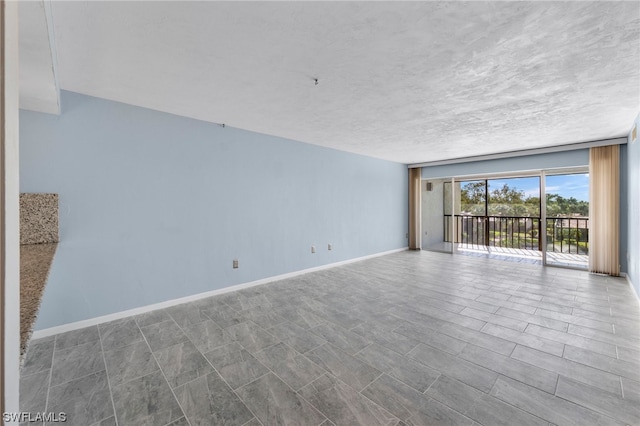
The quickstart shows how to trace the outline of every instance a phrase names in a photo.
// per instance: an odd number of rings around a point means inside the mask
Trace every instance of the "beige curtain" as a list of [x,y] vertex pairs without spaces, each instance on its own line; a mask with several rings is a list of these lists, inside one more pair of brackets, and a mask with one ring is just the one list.
[[416,250],[420,250],[420,225],[421,221],[420,206],[420,196],[421,168],[413,168],[409,170],[409,249]]
[[589,271],[595,273],[601,273],[618,276],[620,272],[619,259],[619,211],[620,207],[619,192],[619,145],[590,148],[590,187],[589,220]]

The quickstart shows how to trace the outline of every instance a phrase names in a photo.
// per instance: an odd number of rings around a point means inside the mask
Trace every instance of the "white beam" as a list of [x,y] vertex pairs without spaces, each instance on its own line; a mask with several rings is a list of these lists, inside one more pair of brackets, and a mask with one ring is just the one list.
[[[0,0],[3,11],[0,24],[0,69],[0,94],[0,134],[0,284],[2,288],[2,311],[0,315],[2,331],[2,393],[3,412],[19,412],[19,401],[20,311],[19,258],[19,164],[18,88],[18,2]],[[12,423],[6,421],[2,424]]]
[[54,114],[60,114],[60,89],[58,81],[56,44],[53,23],[53,18],[50,0],[20,2],[19,10],[20,16],[20,27],[19,31],[20,39],[20,108],[33,111]]

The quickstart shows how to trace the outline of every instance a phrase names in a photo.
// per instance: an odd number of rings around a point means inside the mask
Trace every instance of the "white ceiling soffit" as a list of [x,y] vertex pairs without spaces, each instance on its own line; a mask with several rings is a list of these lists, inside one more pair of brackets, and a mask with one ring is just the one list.
[[19,78],[20,82],[19,101],[20,108],[41,112],[60,114],[59,88],[56,73],[55,39],[51,22],[51,4],[49,0],[40,1],[21,1],[19,5],[19,67],[20,73]]
[[64,89],[263,133],[405,163],[417,163],[617,137],[627,133],[640,107],[640,2],[144,2],[130,2],[54,2],[52,6],[57,44],[60,84]]

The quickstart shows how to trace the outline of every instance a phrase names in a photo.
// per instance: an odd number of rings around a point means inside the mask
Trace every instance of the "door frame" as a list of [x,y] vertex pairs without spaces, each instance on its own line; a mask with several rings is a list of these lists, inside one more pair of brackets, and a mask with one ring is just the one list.
[[18,136],[19,132],[18,35],[18,14],[19,2],[0,0],[0,323],[0,412],[19,412],[20,322],[19,245],[19,171]]
[[[589,165],[580,167],[560,168],[548,169],[541,171],[541,175],[544,175],[545,179],[541,179],[541,200],[544,204],[544,211],[541,206],[541,220],[544,225],[545,233],[545,239],[546,237],[546,177],[551,176],[577,174],[589,174],[589,185],[590,183],[590,174]],[[545,266],[584,271],[588,270],[588,267],[586,268],[575,266],[548,263],[546,240],[543,246],[543,265]]]

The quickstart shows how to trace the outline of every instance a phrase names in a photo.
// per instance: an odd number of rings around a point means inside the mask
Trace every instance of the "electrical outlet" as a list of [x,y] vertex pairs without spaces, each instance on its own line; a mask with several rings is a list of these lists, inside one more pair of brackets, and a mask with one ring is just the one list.
[[409,237],[409,233],[406,233],[405,235],[405,239],[406,237],[408,239]]
[[328,245],[328,250],[331,251],[332,249],[332,245],[330,242]]
[[235,259],[233,261],[233,268],[235,269],[239,268],[239,260]]
[[311,253],[316,253],[316,248],[315,246],[311,246]]

